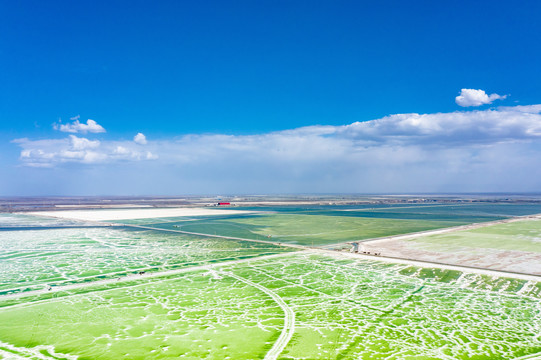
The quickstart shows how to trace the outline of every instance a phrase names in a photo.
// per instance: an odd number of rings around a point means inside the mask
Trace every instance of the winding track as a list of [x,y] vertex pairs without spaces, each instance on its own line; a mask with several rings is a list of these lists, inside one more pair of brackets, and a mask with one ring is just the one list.
[[284,325],[281,333],[271,349],[267,353],[264,358],[264,360],[276,360],[280,354],[290,341],[295,330],[295,312],[285,303],[281,297],[269,289],[230,272],[219,272],[222,274],[234,278],[258,289],[264,292],[268,295],[281,307],[285,314]]

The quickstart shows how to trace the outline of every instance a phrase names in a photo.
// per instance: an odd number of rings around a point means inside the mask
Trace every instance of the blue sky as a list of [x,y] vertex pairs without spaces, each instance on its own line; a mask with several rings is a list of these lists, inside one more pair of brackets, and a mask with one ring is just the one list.
[[[516,108],[541,103],[541,61],[539,2],[457,1],[378,1],[161,1],[74,2],[70,1],[4,1],[0,3],[0,160],[4,175],[0,181],[0,195],[121,195],[208,193],[391,192],[539,191],[541,183],[534,177],[540,167],[541,146],[537,137],[539,114],[536,107]],[[485,90],[487,95],[465,92],[467,107],[455,99],[462,89]],[[97,126],[84,127],[91,118]]]

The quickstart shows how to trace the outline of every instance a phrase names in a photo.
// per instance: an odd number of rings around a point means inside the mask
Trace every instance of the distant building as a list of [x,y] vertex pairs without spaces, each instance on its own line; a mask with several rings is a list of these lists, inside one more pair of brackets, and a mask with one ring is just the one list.
[[219,201],[218,206],[229,206],[232,204],[229,202],[220,202]]

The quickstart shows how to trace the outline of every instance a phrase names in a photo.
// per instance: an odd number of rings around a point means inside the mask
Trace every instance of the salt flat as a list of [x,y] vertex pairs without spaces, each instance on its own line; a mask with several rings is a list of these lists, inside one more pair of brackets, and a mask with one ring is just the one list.
[[[541,354],[540,328],[541,282],[536,270],[540,259],[541,220],[530,214],[541,212],[537,206],[518,207],[487,205],[409,207],[395,211],[336,211],[344,208],[259,208],[251,214],[236,208],[183,208],[77,209],[0,216],[0,261],[6,264],[0,271],[0,358],[71,359],[168,359],[172,358],[247,359],[504,359],[531,359]],[[381,256],[347,252],[346,242],[358,241],[365,250],[381,252]],[[289,247],[301,239],[305,243],[294,250]],[[90,221],[110,220],[110,223],[94,224]],[[516,258],[519,251],[532,258]],[[345,251],[330,250],[328,243]],[[503,273],[499,269],[521,273]],[[109,227],[111,223],[127,225]],[[428,259],[417,256],[421,251]]]
[[28,214],[33,215],[67,219],[71,219],[87,221],[106,221],[155,218],[178,217],[203,216],[222,215],[229,215],[249,213],[253,213],[253,211],[225,209],[197,208],[143,208],[141,209],[128,209],[84,210],[53,211],[33,212]]
[[394,360],[417,359],[514,359],[541,353],[539,300],[541,288],[537,282],[449,270],[385,263],[374,259],[344,258],[339,253],[319,254],[308,252],[296,252],[242,261],[213,263],[156,276],[134,276],[124,281],[97,282],[66,288],[52,296],[47,292],[26,297],[0,299],[0,356],[42,359],[165,359],[178,358],[201,359],[387,359]]
[[495,270],[537,275],[541,275],[541,220],[538,215],[509,219],[482,224],[476,224],[453,228],[430,231],[419,234],[413,234],[377,239],[372,241],[362,242],[360,251],[377,252],[385,256],[441,263],[476,267]]

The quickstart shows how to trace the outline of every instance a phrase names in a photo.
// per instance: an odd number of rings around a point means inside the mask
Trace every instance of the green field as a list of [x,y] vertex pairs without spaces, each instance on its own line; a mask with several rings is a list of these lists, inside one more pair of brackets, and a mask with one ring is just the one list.
[[186,218],[170,218],[121,220],[115,222],[130,225],[143,225],[158,229],[177,230],[204,234],[252,239],[310,246],[321,246],[344,242],[368,239],[483,222],[499,220],[518,215],[525,215],[541,212],[541,205],[533,204],[463,203],[465,204],[408,204],[357,206],[262,207],[238,208],[242,210],[259,211],[259,214],[223,216],[209,216]]
[[[0,308],[0,351],[30,356],[37,351],[49,358],[109,359],[172,358],[254,359],[264,357],[284,330],[285,318],[284,310],[263,288],[279,297],[294,314],[291,339],[280,352],[280,359],[448,359],[508,359],[541,352],[541,342],[537,333],[541,322],[539,310],[541,286],[517,280],[492,278],[474,274],[466,275],[456,271],[429,269],[336,257],[305,254],[291,254],[274,259],[254,260],[247,264],[216,267],[207,271],[195,271],[151,281],[147,279],[108,286],[89,286],[69,292],[61,293],[49,300],[38,297],[24,298]],[[526,290],[520,295],[515,294],[522,288]]]
[[189,232],[208,234],[295,244],[310,246],[318,246],[349,241],[388,236],[454,226],[464,224],[460,222],[424,220],[410,220],[340,216],[318,215],[288,214],[277,213],[273,214],[233,216],[216,220],[208,218],[188,221],[184,220],[176,222],[171,220],[163,223],[153,223],[147,226],[159,229],[179,230]]
[[[171,279],[162,279],[153,282],[133,283],[112,290],[86,289],[82,294],[68,296],[44,302],[0,309],[0,340],[0,350],[11,351],[21,355],[42,351],[49,358],[66,358],[70,355],[76,355],[79,359],[204,358],[210,355],[216,359],[252,359],[262,356],[278,336],[283,319],[280,309],[273,301],[260,294],[258,290],[237,282],[230,278],[216,279],[210,274],[197,271]],[[54,352],[49,349],[46,345],[54,345]],[[250,338],[250,347],[243,341]]]
[[142,231],[105,228],[77,228],[0,231],[0,294],[12,292],[40,289],[46,285],[55,286],[121,276],[140,271],[161,271],[219,261],[243,259],[255,256],[267,255],[290,251],[292,249],[268,244],[232,240],[226,241],[221,239],[143,230]]
[[282,358],[401,359],[405,358],[426,359],[432,358],[477,359],[511,358],[541,351],[541,341],[537,334],[541,319],[539,311],[539,284],[521,296],[516,296],[517,288],[525,287],[526,281],[492,278],[479,275],[465,275],[460,272],[410,267],[322,256],[297,255],[278,260],[254,262],[251,267],[236,268],[232,271],[253,281],[273,289],[295,310],[297,323],[294,337],[282,354]]
[[441,251],[454,251],[459,248],[476,248],[507,250],[541,253],[541,220],[525,220],[515,222],[499,224],[470,230],[458,231],[451,233],[418,237],[410,241],[419,245],[426,249]]

